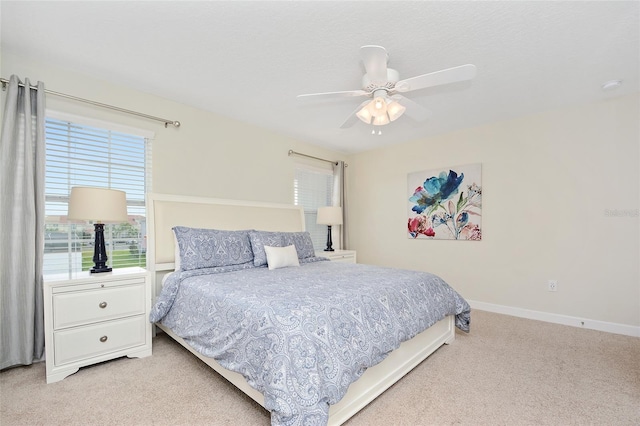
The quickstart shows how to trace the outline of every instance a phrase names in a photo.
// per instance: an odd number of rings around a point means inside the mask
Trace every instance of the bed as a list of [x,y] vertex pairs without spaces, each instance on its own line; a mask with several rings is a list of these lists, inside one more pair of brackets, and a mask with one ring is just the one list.
[[[453,342],[456,327],[468,331],[470,306],[440,278],[426,273],[332,262],[314,257],[306,246],[304,212],[299,206],[149,193],[147,197],[147,257],[156,299],[151,317],[158,327],[270,412],[273,425],[322,424],[339,425],[346,421],[441,346]],[[253,250],[241,249],[232,256],[239,261],[232,265],[201,265],[188,256],[180,232],[213,232],[225,239],[247,235]],[[274,267],[284,252],[296,258],[299,267]],[[277,243],[277,256],[266,260],[260,244],[264,244],[267,256],[273,252],[269,238],[277,236],[283,244]],[[378,284],[392,281],[397,288],[391,293]],[[423,293],[440,303],[418,301]]]

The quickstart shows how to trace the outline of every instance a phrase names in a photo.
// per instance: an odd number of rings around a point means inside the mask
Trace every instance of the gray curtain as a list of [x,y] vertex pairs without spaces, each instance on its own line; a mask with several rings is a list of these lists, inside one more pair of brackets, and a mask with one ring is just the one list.
[[340,227],[340,231],[337,239],[339,242],[339,247],[344,250],[348,248],[348,230],[346,218],[347,218],[347,209],[346,178],[346,172],[347,164],[343,161],[338,161],[337,164],[333,163],[334,182],[333,197],[333,206],[342,206],[343,223]]
[[27,78],[22,86],[18,77],[13,75],[8,83],[0,144],[0,356],[0,369],[21,365],[28,365],[43,359],[44,345],[43,282],[42,271],[43,265],[44,227],[45,107],[44,83],[39,82],[33,90]]

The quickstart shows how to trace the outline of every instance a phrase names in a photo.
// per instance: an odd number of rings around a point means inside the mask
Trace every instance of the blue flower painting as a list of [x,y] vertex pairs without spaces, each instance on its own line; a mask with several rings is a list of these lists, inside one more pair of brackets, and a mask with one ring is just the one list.
[[481,240],[482,233],[481,226],[482,191],[481,182],[481,163],[462,166],[417,172],[408,175],[408,204],[409,208],[408,227],[408,237],[414,239],[444,239],[467,240]]

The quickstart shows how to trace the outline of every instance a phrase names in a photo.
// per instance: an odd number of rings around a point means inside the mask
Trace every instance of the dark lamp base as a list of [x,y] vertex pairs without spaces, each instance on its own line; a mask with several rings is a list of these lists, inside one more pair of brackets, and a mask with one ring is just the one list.
[[95,223],[94,226],[95,235],[94,252],[93,260],[94,264],[93,268],[90,271],[90,273],[99,273],[108,272],[112,271],[112,268],[106,265],[108,258],[106,252],[105,242],[104,237],[104,224],[100,223]]
[[328,225],[327,243],[327,247],[323,250],[325,251],[329,251],[330,252],[335,250],[332,247],[332,238],[331,225]]
[[112,268],[107,266],[100,268],[99,268],[95,266],[90,270],[90,273],[96,273],[111,272],[112,270]]

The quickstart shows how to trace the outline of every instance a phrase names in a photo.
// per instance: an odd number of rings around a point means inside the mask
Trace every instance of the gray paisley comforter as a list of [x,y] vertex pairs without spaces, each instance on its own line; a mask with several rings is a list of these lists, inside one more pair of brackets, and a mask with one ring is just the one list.
[[208,274],[206,269],[172,274],[165,283],[162,293],[152,310],[150,320],[167,326],[201,353],[218,361],[223,367],[242,374],[251,386],[265,395],[265,406],[271,413],[272,425],[291,425],[326,424],[330,404],[335,404],[343,397],[349,387],[367,368],[377,364],[404,341],[409,339],[448,315],[455,315],[456,326],[465,332],[469,330],[470,308],[467,302],[438,276],[423,272],[324,261],[306,263],[298,267],[269,270],[265,267],[248,268],[230,272]]

